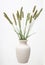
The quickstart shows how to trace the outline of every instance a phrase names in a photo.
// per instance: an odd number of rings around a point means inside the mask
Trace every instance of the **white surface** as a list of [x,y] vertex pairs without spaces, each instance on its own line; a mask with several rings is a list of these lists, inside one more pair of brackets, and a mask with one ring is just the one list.
[[3,14],[4,11],[8,13],[6,14],[8,14],[10,18],[12,18],[13,21],[12,14],[14,11],[16,14],[16,11],[18,8],[19,10],[21,6],[23,6],[25,14],[25,16],[27,12],[28,12],[32,9],[35,4],[37,4],[37,8],[40,9],[42,7],[43,7],[43,11],[37,19],[36,22],[33,27],[31,31],[32,33],[35,32],[36,32],[36,34],[30,37],[28,43],[31,48],[31,55],[28,63],[23,65],[45,65],[45,17],[44,19],[45,15],[45,11],[44,13],[45,9],[45,0],[0,0],[0,65],[22,65],[18,63],[16,57],[16,45],[18,42],[18,38],[15,32],[14,32],[12,27],[4,17]]
[[25,41],[22,40],[20,41],[19,42],[19,43],[16,48],[16,54],[18,62],[23,63],[23,64],[28,62],[30,54],[30,50],[31,50],[29,46],[27,44],[27,40],[23,40]]

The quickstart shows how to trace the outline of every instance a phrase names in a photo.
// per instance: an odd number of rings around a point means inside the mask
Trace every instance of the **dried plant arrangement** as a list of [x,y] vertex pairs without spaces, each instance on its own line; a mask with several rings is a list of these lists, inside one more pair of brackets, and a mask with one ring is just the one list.
[[[33,20],[36,20],[40,14],[42,12],[43,8],[40,9],[39,11],[36,9],[36,5],[33,7],[33,10],[32,10],[33,15],[31,13],[27,13],[27,16],[26,17],[25,27],[24,27],[24,30],[22,34],[21,24],[22,22],[21,21],[24,17],[23,7],[21,7],[20,11],[17,10],[16,15],[14,13],[12,14],[15,25],[13,23],[12,21],[5,12],[3,12],[4,16],[9,22],[13,26],[14,30],[18,36],[20,40],[27,40],[30,35],[29,34],[30,32],[31,25],[34,22]],[[18,31],[16,31],[15,26],[17,26],[17,22],[19,27],[19,30],[17,29]],[[27,24],[29,23],[29,27],[28,27],[28,30],[26,32]],[[18,21],[18,22],[17,21]]]

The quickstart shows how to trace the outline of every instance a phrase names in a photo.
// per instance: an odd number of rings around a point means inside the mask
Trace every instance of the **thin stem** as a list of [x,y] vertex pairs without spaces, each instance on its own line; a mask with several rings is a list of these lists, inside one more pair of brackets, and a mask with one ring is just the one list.
[[36,32],[33,33],[27,36],[27,38],[35,34]]
[[14,25],[12,25],[14,29],[14,30],[20,39],[20,33],[18,33],[15,29]]
[[24,31],[24,36],[26,32],[27,21],[26,20]]
[[26,39],[30,31],[30,24],[28,30],[28,31],[26,35]]
[[12,25],[14,29],[15,32],[19,35],[19,34],[15,29],[14,25]]
[[19,20],[19,24],[20,34],[21,39],[22,37],[22,33],[21,26],[21,22]]
[[26,36],[27,39],[29,33],[32,26],[34,25],[35,21],[34,21],[30,23],[29,26]]

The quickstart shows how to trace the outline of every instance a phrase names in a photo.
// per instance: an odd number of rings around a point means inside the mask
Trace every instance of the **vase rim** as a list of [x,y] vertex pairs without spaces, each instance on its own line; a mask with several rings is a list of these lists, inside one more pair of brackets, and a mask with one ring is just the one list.
[[27,40],[19,40],[20,43],[27,43]]
[[20,40],[20,39],[19,38],[19,40]]

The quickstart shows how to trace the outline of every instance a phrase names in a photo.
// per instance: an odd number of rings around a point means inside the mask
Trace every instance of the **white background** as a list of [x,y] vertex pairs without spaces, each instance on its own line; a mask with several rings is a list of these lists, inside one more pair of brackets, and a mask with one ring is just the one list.
[[21,8],[22,5],[24,10],[25,16],[27,12],[31,11],[34,5],[37,5],[37,9],[43,8],[43,10],[39,17],[37,18],[36,22],[33,27],[31,31],[31,33],[36,32],[36,34],[31,36],[28,41],[28,43],[31,48],[31,55],[28,63],[23,65],[45,65],[45,17],[44,19],[45,15],[45,11],[44,13],[45,9],[45,0],[0,0],[0,65],[22,65],[18,63],[16,57],[16,46],[18,42],[18,38],[15,32],[14,32],[12,27],[6,19],[4,18],[3,13],[5,11],[13,21],[12,14],[13,12],[16,13],[16,10]]

